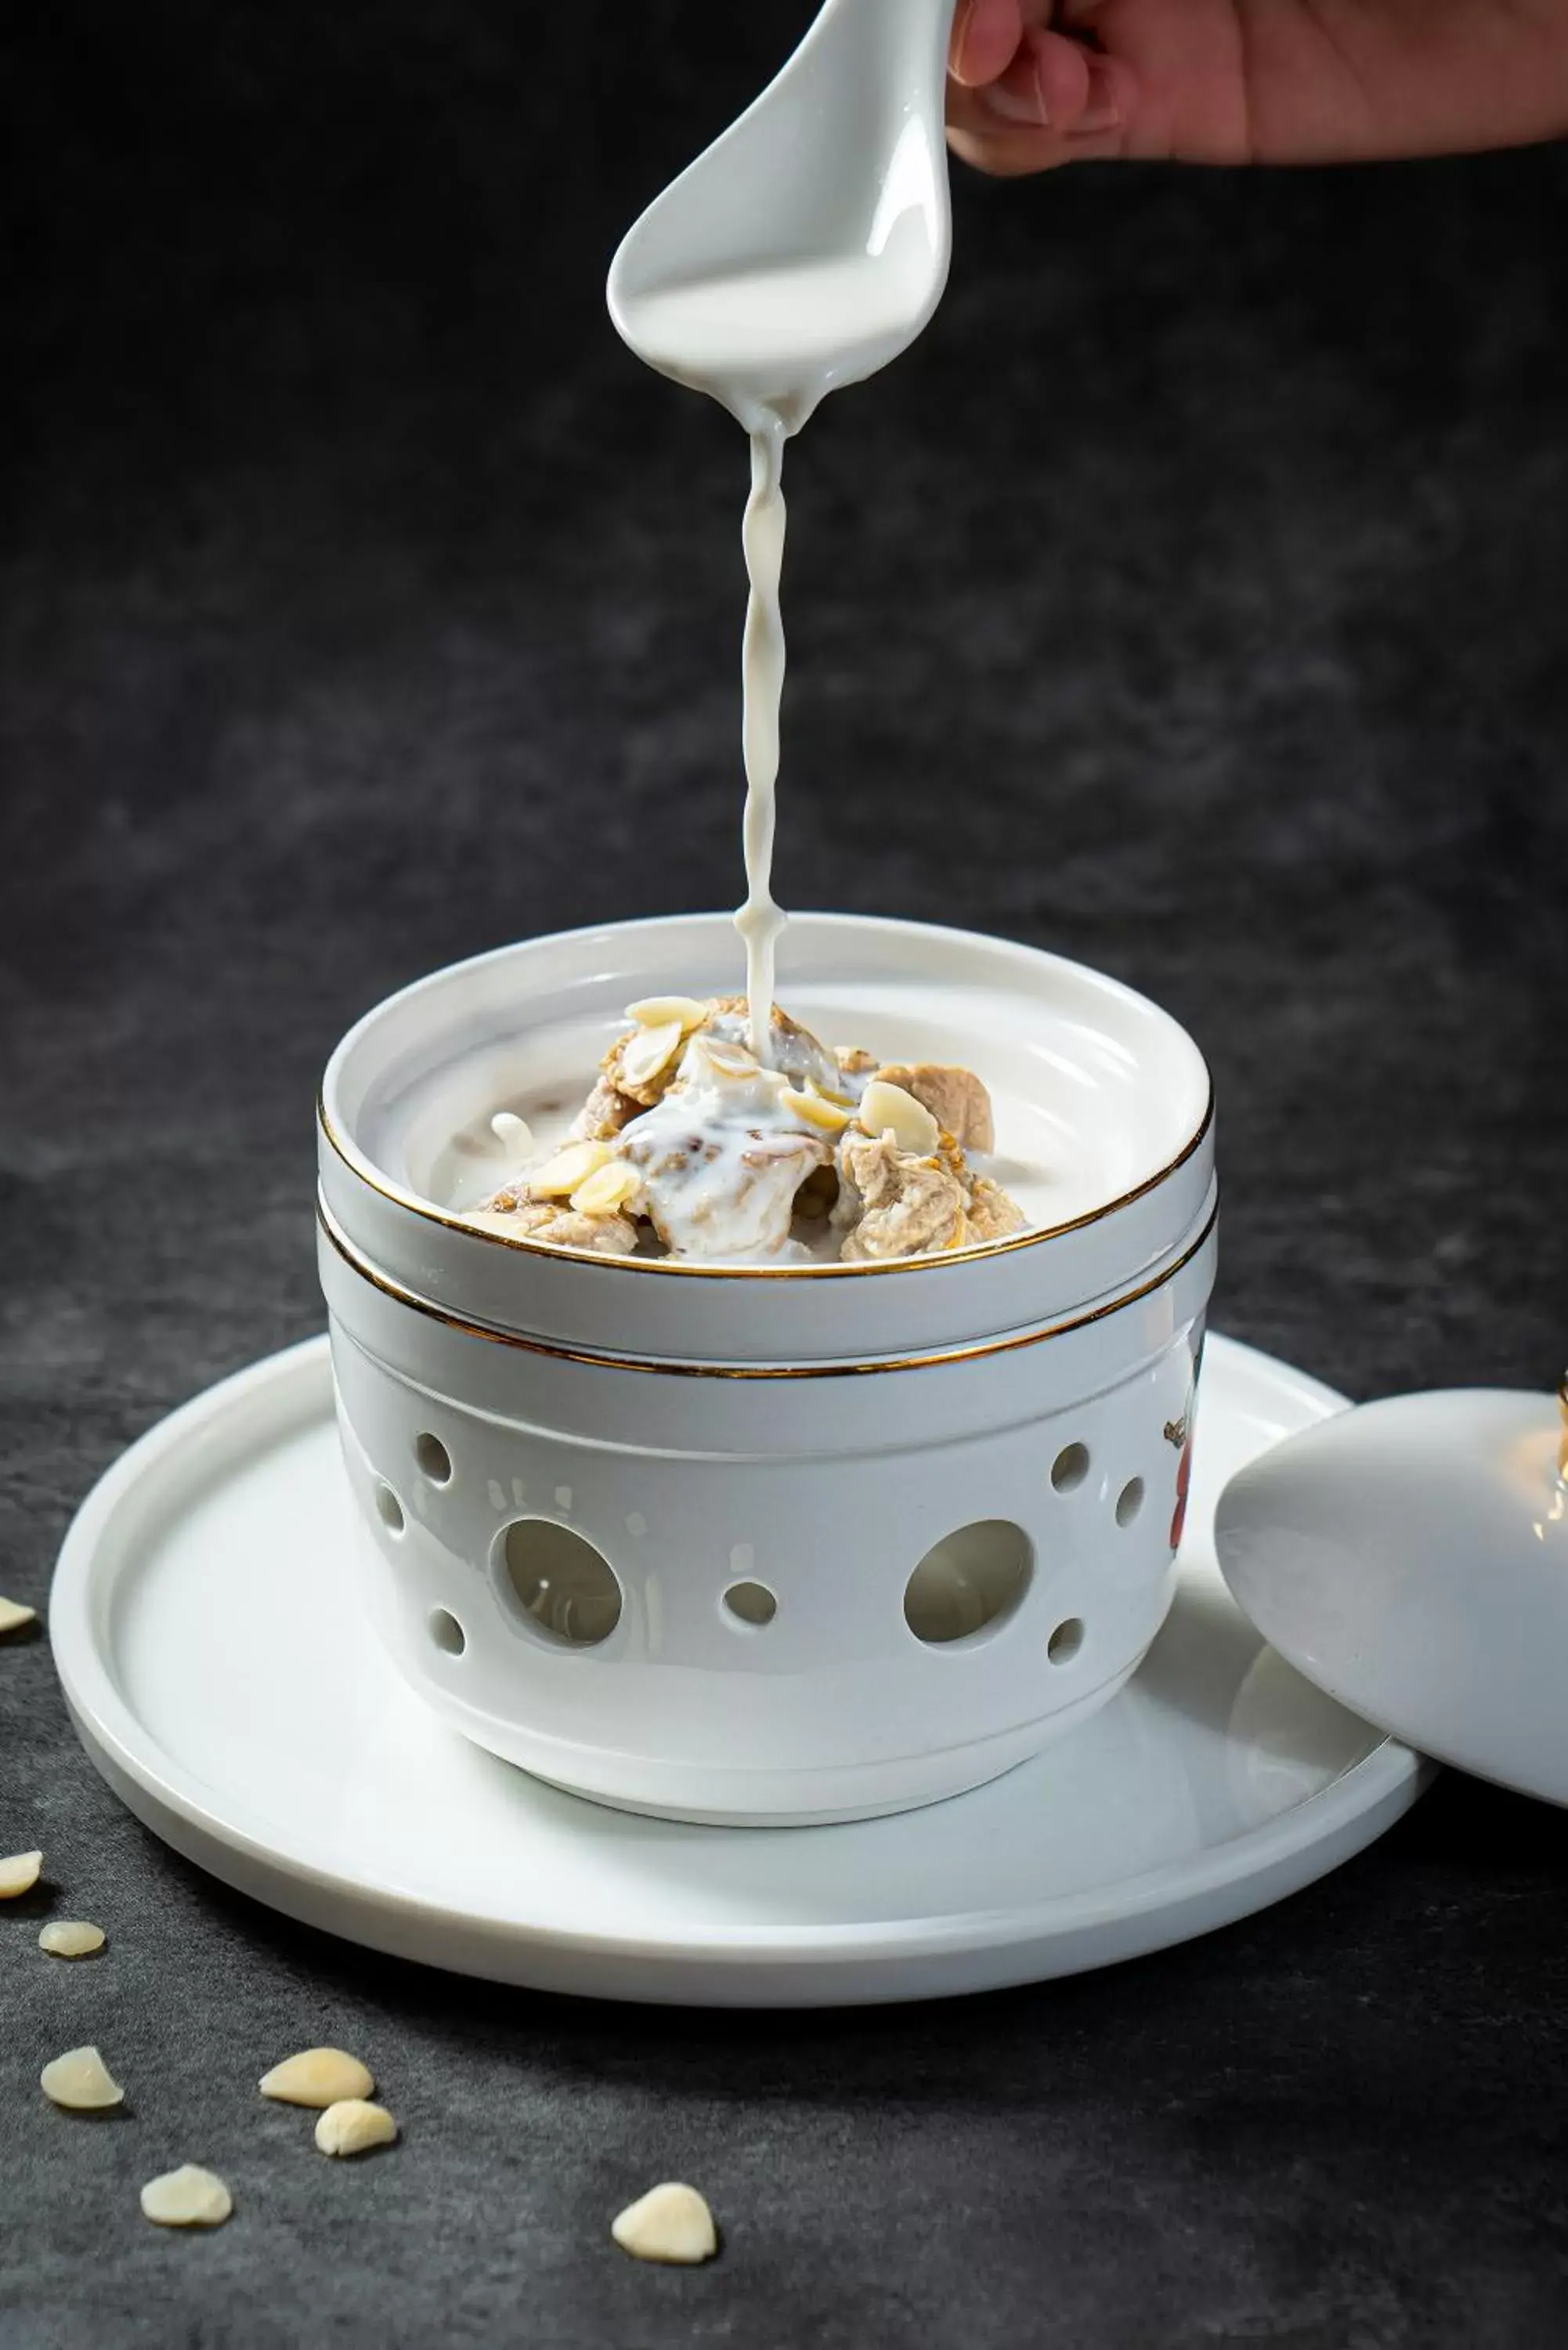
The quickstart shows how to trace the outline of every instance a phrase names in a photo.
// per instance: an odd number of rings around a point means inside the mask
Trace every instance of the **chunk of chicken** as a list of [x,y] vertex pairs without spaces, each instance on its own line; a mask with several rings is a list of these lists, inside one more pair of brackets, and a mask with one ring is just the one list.
[[[613,1134],[642,1110],[654,1107],[675,1079],[682,1053],[679,1046],[660,1066],[644,1076],[628,1073],[628,1054],[640,1044],[646,1033],[636,1025],[616,1039],[600,1064],[601,1074],[583,1114],[584,1118],[597,1101],[599,1119],[618,1118],[619,1124],[610,1129]],[[583,1139],[608,1139],[602,1135]]]
[[988,1177],[977,1176],[971,1178],[971,1196],[967,1211],[966,1242],[977,1243],[1002,1238],[1024,1229],[1027,1220],[1022,1209],[1002,1188]]
[[644,1104],[619,1089],[610,1076],[601,1074],[568,1131],[570,1140],[613,1140],[628,1122],[639,1114]]
[[836,1047],[835,1058],[839,1075],[839,1088],[857,1101],[880,1066],[877,1056],[861,1047]]
[[876,1071],[877,1081],[898,1086],[921,1103],[964,1151],[991,1152],[995,1141],[992,1106],[986,1087],[977,1076],[964,1067],[948,1065],[887,1065]]
[[840,1253],[845,1262],[895,1259],[958,1246],[964,1230],[967,1199],[964,1182],[942,1157],[919,1158],[899,1151],[889,1134],[871,1137],[852,1128],[846,1133],[838,1156],[840,1191],[833,1222],[846,1233]]
[[483,1208],[468,1211],[464,1221],[508,1238],[525,1238],[561,1247],[605,1254],[631,1254],[638,1245],[636,1223],[623,1215],[587,1216],[572,1210],[565,1200],[534,1201],[513,1191],[504,1191]]

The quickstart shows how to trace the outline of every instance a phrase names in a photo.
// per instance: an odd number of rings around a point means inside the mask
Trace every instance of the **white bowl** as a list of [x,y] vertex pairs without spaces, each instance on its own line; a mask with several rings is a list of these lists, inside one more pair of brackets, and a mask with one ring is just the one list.
[[1210,1091],[1202,1059],[1181,1028],[1146,1000],[1084,968],[999,941],[919,925],[801,916],[787,933],[781,999],[829,1041],[978,1066],[997,1100],[999,1174],[1039,1223],[1010,1240],[900,1266],[718,1267],[585,1257],[466,1227],[457,1211],[493,1185],[489,1113],[553,1098],[566,1115],[634,995],[732,990],[737,950],[727,918],[709,915],[538,940],[447,970],[387,1001],[348,1035],[327,1067],[321,1107],[321,1253],[348,1469],[373,1550],[369,1588],[380,1633],[413,1687],[469,1737],[548,1779],[613,1804],[678,1816],[773,1825],[872,1815],[952,1794],[1013,1765],[1107,1699],[1136,1667],[1163,1618],[1216,1239]]

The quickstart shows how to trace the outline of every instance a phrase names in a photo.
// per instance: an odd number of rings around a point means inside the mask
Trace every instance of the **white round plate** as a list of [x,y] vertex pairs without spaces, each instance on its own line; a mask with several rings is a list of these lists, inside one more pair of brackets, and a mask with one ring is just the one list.
[[972,1991],[1069,1973],[1147,1952],[1237,1919],[1308,1884],[1369,1844],[1415,1801],[1428,1767],[1318,1691],[1262,1643],[1224,1590],[1212,1555],[1212,1503],[1230,1475],[1270,1446],[1341,1407],[1333,1392],[1253,1351],[1215,1337],[1207,1349],[1180,1589],[1169,1619],[1136,1679],[1077,1732],[989,1787],[928,1809],[869,1824],[790,1830],[692,1827],[613,1812],[550,1789],[443,1729],[408,1691],[376,1646],[360,1605],[325,1338],[266,1359],[192,1401],[142,1438],[97,1485],[68,1532],[53,1582],[50,1635],[66,1696],[88,1755],[137,1816],[189,1859],[282,1912],[377,1950],[494,1980],[610,1998],[751,2007],[869,2002]]

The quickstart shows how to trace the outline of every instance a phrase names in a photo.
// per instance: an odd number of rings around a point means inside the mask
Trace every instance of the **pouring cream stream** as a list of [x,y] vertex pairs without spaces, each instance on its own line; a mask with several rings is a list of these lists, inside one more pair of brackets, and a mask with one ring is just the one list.
[[745,947],[749,1041],[759,1060],[769,1063],[777,941],[786,921],[771,891],[785,648],[779,601],[785,515],[781,483],[784,442],[802,427],[829,389],[869,375],[907,347],[931,317],[945,281],[950,230],[942,120],[946,47],[954,0],[828,0],[804,43],[750,109],[654,202],[624,239],[608,275],[608,307],[622,338],[653,368],[720,400],[750,434],[752,479],[742,530],[749,591],[742,651],[745,899],[735,920]]
[[751,435],[752,484],[742,519],[742,543],[749,585],[742,647],[742,753],[746,788],[742,837],[747,896],[734,920],[745,948],[749,1044],[760,1062],[768,1066],[777,942],[788,919],[774,899],[771,888],[781,734],[781,703],[786,656],[781,608],[781,576],[786,518],[781,482],[784,433],[782,423],[774,420]]

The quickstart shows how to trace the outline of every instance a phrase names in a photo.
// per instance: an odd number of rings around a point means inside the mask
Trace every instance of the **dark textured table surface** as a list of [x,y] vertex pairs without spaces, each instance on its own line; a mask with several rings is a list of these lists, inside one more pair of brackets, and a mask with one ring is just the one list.
[[[311,1251],[312,1086],[341,1027],[389,987],[455,956],[544,928],[736,897],[739,435],[718,411],[640,373],[602,318],[602,268],[618,229],[783,54],[803,7],[519,10],[493,1],[16,11],[0,32],[8,211],[0,987],[1,1589],[40,1604],[67,1515],[120,1447],[208,1380],[320,1326]],[[1085,174],[1043,185],[959,184],[951,292],[909,360],[827,409],[794,453],[781,889],[786,900],[965,920],[1083,956],[1151,991],[1190,1024],[1216,1067],[1228,1211],[1216,1322],[1361,1395],[1469,1381],[1551,1386],[1568,1342],[1568,151],[1337,175]],[[37,1898],[0,1917],[0,2341],[9,2346],[333,2343],[1196,2345],[1436,2350],[1561,2342],[1568,2300],[1568,1829],[1561,1814],[1449,1775],[1389,1837],[1323,1885],[1241,1927],[1103,1976],[932,2009],[776,2020],[604,2008],[491,1990],[363,1955],[223,1892],[137,1826],[78,1752],[40,1638],[0,1652],[0,1849],[43,1846],[54,1908],[108,1925],[107,1956],[71,1969],[36,1953]],[[356,2170],[298,2158],[298,2124],[254,2098],[263,2064],[315,2040],[363,2049],[407,2131],[399,2151]],[[623,2261],[605,2227],[625,2196],[670,2173],[709,2187],[727,2238],[715,2267],[667,2274]],[[237,2217],[213,2237],[169,2238],[138,2216],[140,2181],[198,2147],[234,2184]],[[92,2038],[134,2085],[129,2118],[73,2126],[37,2095],[40,2062]]]

